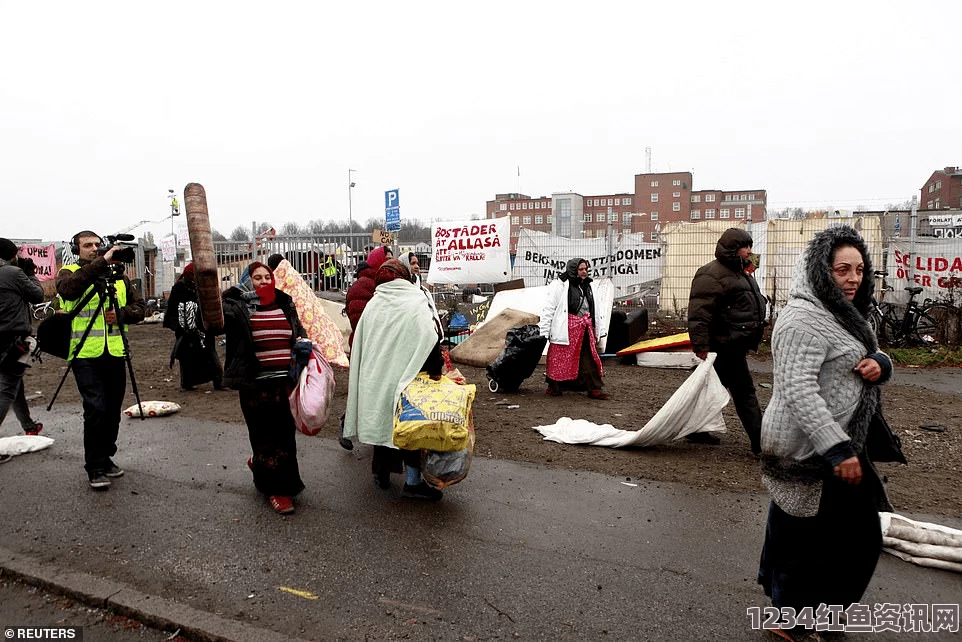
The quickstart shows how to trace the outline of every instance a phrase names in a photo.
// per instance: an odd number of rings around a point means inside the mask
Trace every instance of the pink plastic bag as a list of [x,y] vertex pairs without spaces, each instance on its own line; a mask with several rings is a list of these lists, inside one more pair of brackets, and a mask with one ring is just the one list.
[[333,369],[321,354],[319,346],[314,345],[310,359],[307,365],[302,371],[297,384],[289,398],[290,408],[297,427],[302,433],[311,436],[318,434],[328,419],[334,394],[335,380]]

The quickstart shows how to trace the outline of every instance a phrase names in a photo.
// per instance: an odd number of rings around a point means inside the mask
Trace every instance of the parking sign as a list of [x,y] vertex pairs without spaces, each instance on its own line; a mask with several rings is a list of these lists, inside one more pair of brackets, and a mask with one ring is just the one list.
[[399,189],[385,191],[385,226],[386,230],[395,232],[400,230],[399,195]]

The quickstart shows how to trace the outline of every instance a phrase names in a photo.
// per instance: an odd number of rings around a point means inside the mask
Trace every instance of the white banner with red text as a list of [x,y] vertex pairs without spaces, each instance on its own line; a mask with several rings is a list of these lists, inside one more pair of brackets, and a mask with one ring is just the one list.
[[432,224],[432,259],[427,280],[429,284],[452,284],[503,283],[510,279],[510,217],[482,221],[461,221]]
[[962,238],[947,238],[945,239],[917,239],[913,253],[910,239],[895,239],[889,244],[886,270],[888,274],[886,281],[895,290],[886,294],[886,300],[898,303],[907,303],[909,295],[904,288],[910,286],[920,286],[924,290],[915,300],[920,303],[926,299],[953,301],[957,306],[962,296]]

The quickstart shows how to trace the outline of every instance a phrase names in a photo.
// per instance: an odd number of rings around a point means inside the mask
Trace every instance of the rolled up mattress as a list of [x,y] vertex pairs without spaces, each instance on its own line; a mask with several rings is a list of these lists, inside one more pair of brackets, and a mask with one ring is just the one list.
[[220,288],[205,191],[202,185],[192,182],[184,188],[184,199],[186,211],[188,232],[193,260],[199,303],[205,328],[212,332],[223,331],[224,319]]

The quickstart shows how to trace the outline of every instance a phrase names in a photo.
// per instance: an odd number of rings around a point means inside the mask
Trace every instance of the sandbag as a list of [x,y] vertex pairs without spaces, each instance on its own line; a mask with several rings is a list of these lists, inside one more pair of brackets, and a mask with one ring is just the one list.
[[224,329],[224,320],[220,286],[204,187],[197,183],[189,183],[184,190],[184,197],[187,220],[187,225],[193,261],[197,291],[205,329],[216,334]]
[[456,363],[478,367],[486,367],[496,359],[503,349],[507,332],[512,328],[520,326],[538,323],[540,316],[512,309],[504,309],[496,317],[489,317],[483,325],[477,327],[473,334],[464,341],[451,349],[451,360]]
[[0,438],[0,456],[14,456],[30,452],[38,451],[47,448],[54,443],[54,439],[45,436],[35,435],[17,435]]
[[[144,417],[156,417],[169,415],[179,411],[181,408],[177,403],[169,401],[145,401],[140,404],[143,408]],[[140,408],[136,403],[123,411],[126,416],[131,417],[141,417]]]
[[318,434],[328,419],[334,394],[335,380],[333,370],[324,357],[319,346],[314,344],[308,364],[303,368],[298,379],[298,384],[292,391],[289,397],[290,408],[297,427],[303,434],[311,436]]
[[437,382],[422,372],[402,391],[395,413],[393,436],[393,445],[405,450],[430,450],[438,452],[449,452],[462,450],[468,447],[471,408],[476,392],[475,385],[459,385],[442,375]]

